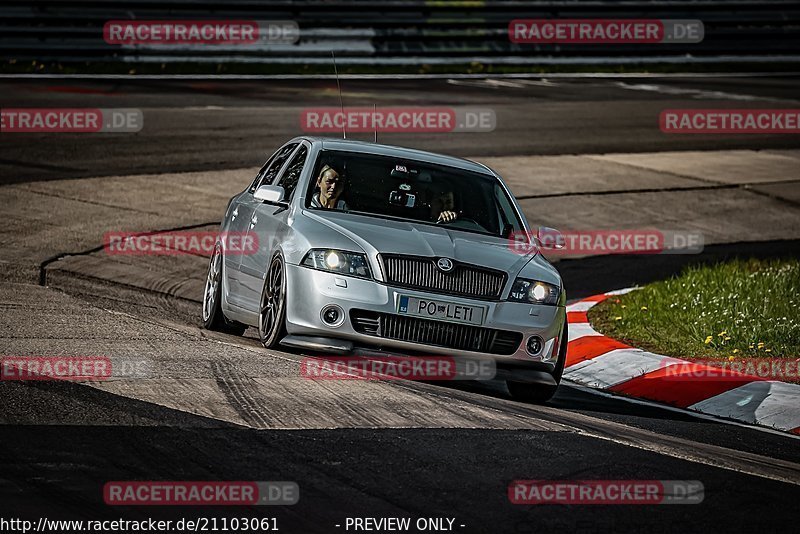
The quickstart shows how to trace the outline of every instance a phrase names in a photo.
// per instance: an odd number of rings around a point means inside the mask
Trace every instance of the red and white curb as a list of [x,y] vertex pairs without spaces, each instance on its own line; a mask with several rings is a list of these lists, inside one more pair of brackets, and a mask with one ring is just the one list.
[[[768,380],[728,370],[705,373],[707,366],[636,349],[601,334],[592,328],[587,319],[587,310],[611,296],[624,294],[636,288],[630,288],[589,297],[567,306],[567,317],[569,324],[569,341],[564,378],[583,385],[611,393],[653,401],[710,415],[773,428],[800,434],[800,385]],[[683,367],[667,374],[667,367],[681,363]]]

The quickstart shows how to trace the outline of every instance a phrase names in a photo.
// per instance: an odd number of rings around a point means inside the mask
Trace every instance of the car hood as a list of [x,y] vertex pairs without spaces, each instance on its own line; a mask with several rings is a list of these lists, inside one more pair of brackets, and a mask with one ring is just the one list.
[[527,264],[531,263],[526,270],[540,270],[535,266],[540,266],[545,281],[560,283],[557,273],[547,262],[531,261],[534,254],[523,255],[513,250],[507,239],[460,231],[441,226],[437,226],[330,211],[323,212],[305,211],[304,216],[320,223],[340,235],[325,237],[326,232],[317,232],[314,247],[324,247],[340,241],[340,236],[346,237],[362,249],[373,259],[379,254],[400,254],[451,258],[458,261],[506,271],[513,277]]

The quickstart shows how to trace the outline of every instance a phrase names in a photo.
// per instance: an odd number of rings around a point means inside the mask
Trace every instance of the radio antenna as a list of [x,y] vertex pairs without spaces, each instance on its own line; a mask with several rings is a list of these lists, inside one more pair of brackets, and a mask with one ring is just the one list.
[[373,104],[373,112],[372,116],[374,131],[374,141],[377,145],[378,140],[378,136],[377,125],[375,121],[376,105],[377,104]]
[[341,90],[335,58],[335,54],[333,50],[331,50],[332,59],[335,72],[340,103],[340,107],[342,115],[343,135],[343,139],[346,139],[346,129],[345,125],[346,123],[343,105],[342,93]]

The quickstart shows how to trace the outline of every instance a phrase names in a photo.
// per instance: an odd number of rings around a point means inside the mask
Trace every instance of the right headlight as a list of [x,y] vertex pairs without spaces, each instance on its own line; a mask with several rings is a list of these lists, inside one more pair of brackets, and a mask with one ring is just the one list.
[[330,249],[311,249],[302,261],[302,265],[321,270],[351,276],[366,278],[372,278],[371,274],[366,256],[362,254]]
[[558,286],[544,282],[535,280],[521,278],[517,278],[514,283],[508,298],[509,301],[549,305],[557,305],[559,300],[560,290]]

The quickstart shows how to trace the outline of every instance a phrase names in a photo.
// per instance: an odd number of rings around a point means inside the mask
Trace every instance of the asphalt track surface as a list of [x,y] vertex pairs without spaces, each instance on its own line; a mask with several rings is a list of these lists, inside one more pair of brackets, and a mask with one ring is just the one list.
[[[794,136],[758,135],[717,136],[709,135],[670,136],[657,129],[659,112],[671,108],[792,108],[798,105],[798,78],[789,76],[780,78],[642,79],[425,80],[342,80],[344,106],[461,106],[494,109],[498,125],[494,133],[387,134],[378,141],[465,157],[552,154],[570,154],[722,149],[797,148]],[[118,134],[99,137],[82,135],[43,136],[31,133],[4,140],[0,166],[5,182],[57,179],[75,177],[235,168],[261,165],[269,152],[293,136],[300,134],[300,110],[313,107],[339,107],[335,80],[285,81],[242,81],[146,82],[112,81],[105,83],[50,80],[46,82],[3,81],[3,107],[55,107],[73,105],[102,108],[139,108],[145,112],[145,129],[140,136]],[[353,134],[349,137],[372,140],[372,134]]]
[[[501,383],[366,383],[309,384],[297,377],[302,352],[264,351],[251,331],[241,338],[199,330],[199,285],[203,282],[205,258],[131,260],[112,273],[94,248],[101,244],[97,235],[137,219],[141,228],[164,229],[211,223],[224,211],[224,195],[248,179],[236,170],[258,167],[269,152],[299,131],[298,114],[305,107],[338,105],[334,82],[31,82],[0,83],[2,107],[135,107],[145,111],[145,129],[136,135],[1,134],[2,212],[9,225],[3,230],[1,354],[137,354],[154,363],[151,378],[137,383],[1,383],[0,497],[4,517],[92,519],[225,516],[277,517],[282,532],[341,532],[346,517],[451,517],[460,532],[737,532],[753,529],[787,530],[795,526],[800,482],[800,441],[792,437],[602,395],[566,383],[546,407],[513,402]],[[500,158],[618,153],[753,150],[772,155],[799,148],[796,136],[667,136],[657,129],[658,112],[668,107],[797,107],[797,78],[540,80],[512,85],[478,81],[346,81],[345,105],[446,105],[494,108],[499,126],[492,134],[385,135],[383,142],[472,157]],[[595,257],[558,262],[572,298],[662,278],[691,263],[737,256],[800,256],[796,173],[767,194],[723,187],[707,192],[723,199],[718,212],[704,196],[709,214],[699,221],[713,237],[701,256]],[[235,508],[107,507],[102,500],[102,484],[112,480],[294,480],[300,485],[301,499],[295,506]],[[509,503],[506,486],[514,479],[700,480],[706,489],[704,502],[689,506],[520,506]],[[680,195],[699,195],[694,184],[669,184],[649,192],[651,202],[702,210]],[[582,189],[524,201],[528,215],[549,204],[565,218],[589,185]],[[188,171],[194,175],[166,175],[166,184],[130,177]],[[139,282],[114,283],[113,274],[136,270]],[[753,229],[752,235],[738,235],[735,222],[743,218]],[[42,266],[48,288],[37,285]],[[63,219],[66,233],[47,214]],[[29,234],[28,223],[44,228]],[[214,176],[236,181],[216,184]],[[157,187],[163,202],[152,201]]]

